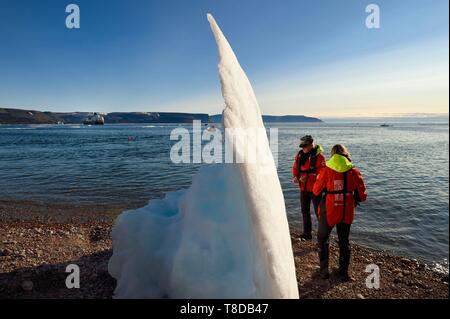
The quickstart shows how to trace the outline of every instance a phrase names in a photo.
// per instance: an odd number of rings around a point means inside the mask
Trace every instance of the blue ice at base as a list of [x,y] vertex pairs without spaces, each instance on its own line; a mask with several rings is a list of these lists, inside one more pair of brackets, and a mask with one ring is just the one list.
[[250,226],[241,178],[231,164],[226,165],[209,165],[202,167],[194,178],[190,189],[167,194],[165,198],[160,200],[153,200],[146,206],[133,211],[124,212],[117,220],[112,233],[113,239],[120,238],[119,242],[114,240],[114,253],[109,265],[109,271],[113,277],[118,278],[116,296],[136,298],[251,298],[256,296],[252,265],[257,263],[254,234]]

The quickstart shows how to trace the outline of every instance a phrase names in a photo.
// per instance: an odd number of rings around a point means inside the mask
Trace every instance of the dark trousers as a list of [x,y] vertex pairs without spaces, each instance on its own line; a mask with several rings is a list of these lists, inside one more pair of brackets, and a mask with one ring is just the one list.
[[[332,231],[334,227],[327,225],[326,214],[325,207],[325,201],[322,201],[321,206],[321,214],[319,223],[318,238],[318,249],[320,263],[320,267],[321,271],[328,271],[329,257],[329,238]],[[351,224],[340,223],[336,225],[338,237],[339,245],[339,272],[342,274],[347,274],[350,261],[350,255],[351,253],[349,241],[350,230]]]
[[301,191],[300,193],[300,197],[301,209],[303,220],[303,233],[308,236],[311,235],[312,229],[311,214],[310,210],[311,206],[311,201],[313,204],[313,206],[316,217],[318,217],[318,209],[320,204],[321,198],[321,196],[314,196],[313,192]]

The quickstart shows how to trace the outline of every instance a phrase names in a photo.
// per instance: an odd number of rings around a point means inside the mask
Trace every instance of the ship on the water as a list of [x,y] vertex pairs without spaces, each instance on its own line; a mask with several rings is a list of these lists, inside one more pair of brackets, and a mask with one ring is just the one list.
[[93,114],[89,114],[85,120],[83,122],[84,125],[104,125],[104,117],[99,114],[100,113],[94,112]]

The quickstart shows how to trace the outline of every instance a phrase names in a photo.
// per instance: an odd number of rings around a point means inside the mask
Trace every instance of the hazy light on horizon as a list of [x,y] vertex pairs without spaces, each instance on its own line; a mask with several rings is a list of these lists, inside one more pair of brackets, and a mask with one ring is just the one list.
[[[384,52],[379,52],[356,59],[340,61],[306,70],[292,70],[284,76],[275,79],[269,74],[261,76],[254,81],[250,79],[255,89],[263,114],[300,114],[312,116],[340,117],[363,116],[397,116],[401,114],[448,114],[449,98],[449,82],[448,39],[439,38]],[[209,113],[220,113],[223,104],[219,91],[204,95],[170,104],[169,108],[178,111],[194,110]]]

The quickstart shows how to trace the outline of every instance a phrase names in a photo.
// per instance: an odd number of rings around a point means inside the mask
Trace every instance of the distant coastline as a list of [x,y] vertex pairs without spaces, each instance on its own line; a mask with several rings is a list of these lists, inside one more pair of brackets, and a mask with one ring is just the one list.
[[[105,123],[110,124],[125,123],[188,123],[194,120],[199,120],[203,122],[217,123],[221,121],[221,114],[211,115],[204,113],[189,113],[167,112],[112,112],[104,115]],[[45,112],[33,110],[28,110],[8,108],[0,108],[0,124],[55,124],[59,123],[70,124],[81,124],[85,118],[89,115],[89,112]],[[264,122],[302,122],[319,123],[323,121],[318,118],[301,115],[287,115],[283,116],[263,115]]]
[[[301,122],[318,123],[323,122],[321,119],[313,117],[309,117],[302,115],[284,115],[280,116],[276,115],[263,115],[263,121],[266,123],[292,123]],[[218,123],[221,122],[222,115],[221,114],[218,114],[210,116],[210,122],[214,123]]]

